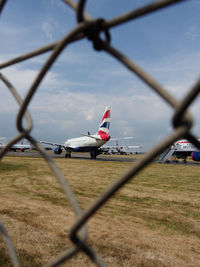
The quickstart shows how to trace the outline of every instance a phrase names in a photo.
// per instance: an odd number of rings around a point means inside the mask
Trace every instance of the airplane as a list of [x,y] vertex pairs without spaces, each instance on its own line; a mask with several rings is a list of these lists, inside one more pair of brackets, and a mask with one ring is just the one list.
[[128,154],[128,150],[131,149],[142,148],[141,146],[137,145],[119,145],[119,140],[126,139],[126,140],[129,139],[133,139],[133,137],[125,137],[121,138],[109,139],[112,141],[116,141],[116,145],[108,146],[103,146],[102,149],[103,150],[105,154],[113,154],[126,155]]
[[[186,139],[182,139],[180,140],[179,140],[173,145],[163,153],[162,153],[160,157],[159,162],[169,162],[168,160],[171,155],[173,159],[178,163],[178,160],[175,159],[183,159],[182,163],[186,163],[187,161],[187,157],[191,156],[191,159],[195,161],[200,161],[200,150],[187,140]],[[198,139],[199,140],[200,142],[200,139]]]
[[103,146],[110,138],[109,132],[110,122],[110,108],[108,105],[105,110],[98,130],[96,134],[92,135],[91,135],[89,131],[88,134],[82,134],[81,133],[82,137],[74,138],[66,140],[64,144],[63,145],[41,141],[39,142],[45,144],[51,145],[55,148],[53,150],[55,154],[61,154],[63,150],[66,151],[65,157],[70,159],[71,155],[71,152],[89,152],[90,154],[91,159],[95,159],[97,155],[101,154],[102,153],[101,146]]
[[9,149],[16,152],[17,151],[25,152],[23,151],[28,150],[29,150],[33,148],[32,144],[15,144]]
[[175,148],[175,152],[173,154],[174,157],[178,159],[180,158],[183,159],[183,163],[186,163],[187,161],[187,157],[190,156],[191,156],[191,159],[195,161],[200,161],[200,150],[198,149],[191,143],[187,140],[185,139],[181,139],[183,140],[179,140],[174,144]]
[[[16,151],[14,152],[19,151],[25,152],[23,151],[31,149],[33,148],[32,144],[24,144],[24,140],[22,140],[20,144],[18,143],[17,143],[13,145],[12,146],[10,149],[12,151]],[[0,149],[6,146],[7,145],[3,142],[0,142]],[[1,138],[0,139],[1,140],[6,139],[8,138],[3,137]]]
[[[5,146],[4,142],[2,142],[0,141],[0,149],[1,149]],[[5,137],[0,137],[0,140],[4,140],[7,138]]]

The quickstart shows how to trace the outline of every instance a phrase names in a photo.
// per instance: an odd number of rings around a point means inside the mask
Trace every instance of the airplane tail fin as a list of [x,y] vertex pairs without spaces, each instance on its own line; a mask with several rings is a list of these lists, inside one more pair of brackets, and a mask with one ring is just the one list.
[[110,121],[110,106],[107,106],[105,110],[99,127],[97,135],[98,134],[101,138],[102,140],[107,141],[110,139],[109,133]]

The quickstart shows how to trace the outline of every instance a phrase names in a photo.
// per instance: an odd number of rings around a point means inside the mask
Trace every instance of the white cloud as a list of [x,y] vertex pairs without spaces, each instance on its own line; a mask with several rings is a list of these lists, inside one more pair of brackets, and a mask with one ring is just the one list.
[[93,106],[92,108],[91,108],[85,112],[87,122],[88,121],[93,121],[95,114],[95,110]]
[[199,35],[195,26],[190,26],[188,31],[186,33],[186,37],[191,40],[194,41],[199,37]]
[[[123,96],[119,97],[114,95],[112,96],[106,96],[105,94],[97,93],[75,93],[67,91],[61,94],[55,95],[38,95],[32,103],[30,109],[34,119],[34,123],[38,136],[42,136],[44,135],[54,141],[62,138],[77,136],[81,133],[89,131],[93,133],[97,131],[102,115],[106,105],[111,105],[111,134],[118,137],[126,135],[135,137],[136,141],[142,141],[142,138],[148,139],[147,136],[150,127],[155,126],[155,137],[161,123],[166,124],[166,129],[168,126],[167,122],[169,115],[169,111],[163,103],[159,101],[158,97],[152,94],[148,97],[144,95],[136,96]],[[141,134],[140,128],[145,129],[145,132]]]
[[45,21],[43,22],[41,27],[46,36],[48,40],[52,41],[53,39],[54,34],[57,28],[58,28],[58,24],[57,21],[56,21],[50,17]]
[[[32,69],[27,67],[28,68],[20,68],[16,65],[14,65],[2,71],[2,72],[5,76],[11,83],[21,96],[24,97],[26,93],[27,93],[38,74],[39,70]],[[58,77],[60,76],[55,72],[53,72],[49,71],[42,81],[42,86],[45,90],[52,91],[59,87],[63,86],[64,81]],[[3,90],[3,84],[0,84],[0,89],[2,88]]]
[[27,33],[27,28],[25,27],[20,27],[13,25],[12,25],[8,23],[1,22],[0,33],[2,37],[2,35],[5,36],[10,36],[15,37],[20,35],[23,34]]

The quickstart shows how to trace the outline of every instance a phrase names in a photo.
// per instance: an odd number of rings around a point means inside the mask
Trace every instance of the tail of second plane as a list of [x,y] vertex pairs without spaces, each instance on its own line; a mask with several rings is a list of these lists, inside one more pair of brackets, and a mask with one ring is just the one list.
[[99,127],[97,135],[99,135],[102,140],[104,141],[108,141],[110,138],[109,134],[110,120],[110,106],[107,106],[105,110]]

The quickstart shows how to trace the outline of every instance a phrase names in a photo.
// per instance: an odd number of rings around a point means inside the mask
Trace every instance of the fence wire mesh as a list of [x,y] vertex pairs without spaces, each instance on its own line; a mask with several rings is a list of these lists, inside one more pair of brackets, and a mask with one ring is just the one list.
[[[50,55],[38,74],[23,101],[15,88],[7,78],[0,72],[0,78],[19,105],[19,110],[16,119],[18,133],[0,152],[0,158],[2,159],[11,146],[20,140],[26,138],[35,146],[47,163],[51,171],[55,176],[63,190],[72,208],[77,219],[70,231],[69,236],[75,246],[65,251],[64,251],[47,264],[47,266],[56,266],[66,261],[81,251],[85,253],[97,266],[105,266],[106,264],[96,251],[87,244],[88,232],[86,225],[87,221],[122,187],[130,180],[133,180],[137,173],[150,163],[155,157],[159,155],[176,141],[181,138],[187,139],[200,149],[200,143],[192,132],[193,121],[188,109],[196,98],[200,91],[200,80],[197,81],[193,87],[188,89],[188,92],[182,101],[178,101],[164,88],[155,80],[132,60],[111,45],[111,37],[109,32],[110,28],[123,24],[159,10],[171,5],[175,5],[185,0],[168,0],[156,1],[137,9],[107,21],[101,18],[97,19],[93,19],[85,10],[86,0],[81,0],[76,3],[70,0],[63,0],[64,3],[73,9],[77,18],[77,24],[63,39],[22,55],[0,64],[0,69],[19,63],[47,52],[51,51]],[[171,134],[146,154],[144,158],[135,164],[123,175],[116,180],[87,210],[83,211],[80,207],[75,195],[68,182],[53,160],[47,153],[36,139],[31,135],[32,127],[32,122],[31,115],[28,111],[28,107],[33,96],[38,89],[39,85],[49,70],[63,50],[69,43],[76,42],[84,38],[88,38],[93,44],[93,48],[98,51],[103,50],[115,58],[135,75],[141,79],[161,98],[174,109],[174,114],[172,120],[172,124],[174,128],[173,133]],[[0,220],[0,231],[13,266],[20,266],[14,247],[2,222]],[[7,0],[1,0],[0,5],[0,12],[3,12]],[[22,124],[24,117],[26,121],[26,127]],[[101,37],[100,33],[104,33],[105,39]]]

